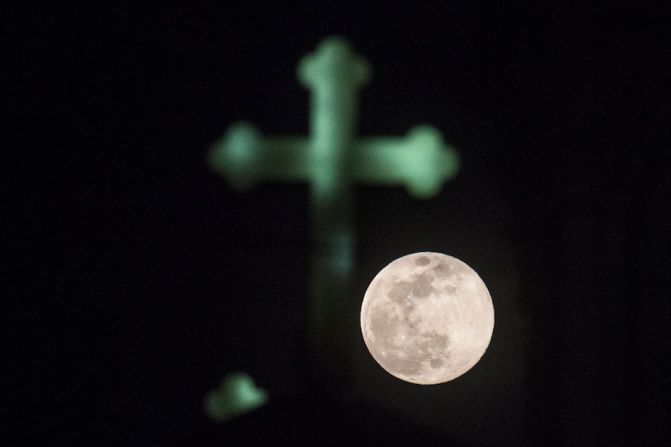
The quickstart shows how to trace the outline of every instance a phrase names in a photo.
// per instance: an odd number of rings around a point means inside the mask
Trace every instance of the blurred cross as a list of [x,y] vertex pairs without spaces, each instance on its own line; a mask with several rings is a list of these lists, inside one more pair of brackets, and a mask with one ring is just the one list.
[[458,168],[458,154],[443,143],[440,133],[432,127],[422,126],[412,129],[405,138],[385,137],[354,138],[358,104],[358,91],[370,77],[370,68],[366,60],[354,54],[346,41],[333,36],[322,42],[315,53],[305,56],[298,65],[298,76],[301,83],[311,91],[310,137],[263,137],[252,125],[241,123],[231,126],[222,140],[212,147],[208,158],[212,168],[229,180],[235,187],[248,188],[257,182],[270,180],[305,181],[309,182],[312,226],[311,293],[309,324],[317,359],[317,373],[328,382],[340,382],[347,367],[347,349],[344,332],[349,326],[345,320],[357,301],[348,295],[353,265],[352,189],[355,184],[405,185],[410,193],[420,198],[427,198],[437,194],[444,181],[456,175]]

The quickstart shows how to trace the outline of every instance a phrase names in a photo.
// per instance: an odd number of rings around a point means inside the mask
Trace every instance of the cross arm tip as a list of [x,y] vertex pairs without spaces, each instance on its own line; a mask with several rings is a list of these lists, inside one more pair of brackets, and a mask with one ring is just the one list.
[[211,146],[207,156],[210,167],[225,177],[235,187],[241,189],[249,189],[256,181],[256,167],[258,163],[258,151],[261,141],[261,134],[254,126],[246,122],[239,122],[230,126],[225,135]]

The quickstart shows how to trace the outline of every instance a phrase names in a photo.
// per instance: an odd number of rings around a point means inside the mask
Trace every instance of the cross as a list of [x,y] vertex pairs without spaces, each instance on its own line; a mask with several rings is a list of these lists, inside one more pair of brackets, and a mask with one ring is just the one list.
[[348,362],[348,347],[346,341],[347,318],[358,301],[348,295],[353,266],[353,187],[357,184],[405,185],[411,194],[419,198],[428,198],[439,192],[443,182],[456,175],[459,163],[458,154],[450,147],[445,145],[438,130],[428,126],[414,127],[405,138],[387,137],[354,138],[358,104],[358,91],[369,79],[371,70],[366,60],[354,54],[345,40],[331,36],[322,42],[315,53],[305,56],[298,65],[298,77],[301,83],[311,91],[310,136],[263,137],[253,126],[241,122],[230,127],[222,140],[213,145],[209,154],[209,164],[234,186],[244,189],[262,181],[275,180],[308,182],[310,186],[311,236],[312,243],[310,285],[309,328],[315,350],[315,369],[320,378],[332,383],[342,382]]

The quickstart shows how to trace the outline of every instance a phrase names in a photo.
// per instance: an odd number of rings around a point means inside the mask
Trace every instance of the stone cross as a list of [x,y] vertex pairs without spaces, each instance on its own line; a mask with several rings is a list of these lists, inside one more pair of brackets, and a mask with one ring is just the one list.
[[339,384],[345,376],[348,362],[347,329],[351,327],[345,319],[356,314],[351,311],[360,304],[360,297],[351,297],[349,288],[353,266],[353,188],[355,184],[405,185],[410,193],[420,198],[427,198],[437,194],[444,181],[456,175],[458,168],[458,154],[443,143],[440,133],[432,127],[422,126],[412,129],[405,138],[387,137],[355,138],[358,103],[358,91],[370,78],[370,68],[366,60],[354,54],[345,40],[332,36],[322,42],[315,53],[305,56],[298,65],[298,76],[301,83],[311,91],[310,136],[263,137],[251,124],[239,123],[231,126],[222,140],[213,145],[209,157],[211,167],[226,178],[234,187],[249,188],[258,182],[274,180],[308,182],[310,187],[311,229],[311,265],[309,327],[314,349],[315,370],[319,380]]

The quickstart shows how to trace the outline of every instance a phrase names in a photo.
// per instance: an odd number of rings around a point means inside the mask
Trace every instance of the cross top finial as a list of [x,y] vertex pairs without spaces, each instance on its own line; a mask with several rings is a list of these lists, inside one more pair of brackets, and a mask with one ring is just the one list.
[[322,41],[315,52],[303,57],[298,66],[298,77],[301,84],[310,89],[328,86],[342,88],[347,84],[354,89],[364,86],[369,80],[371,73],[370,66],[366,59],[354,53],[349,43],[344,38],[333,36]]

